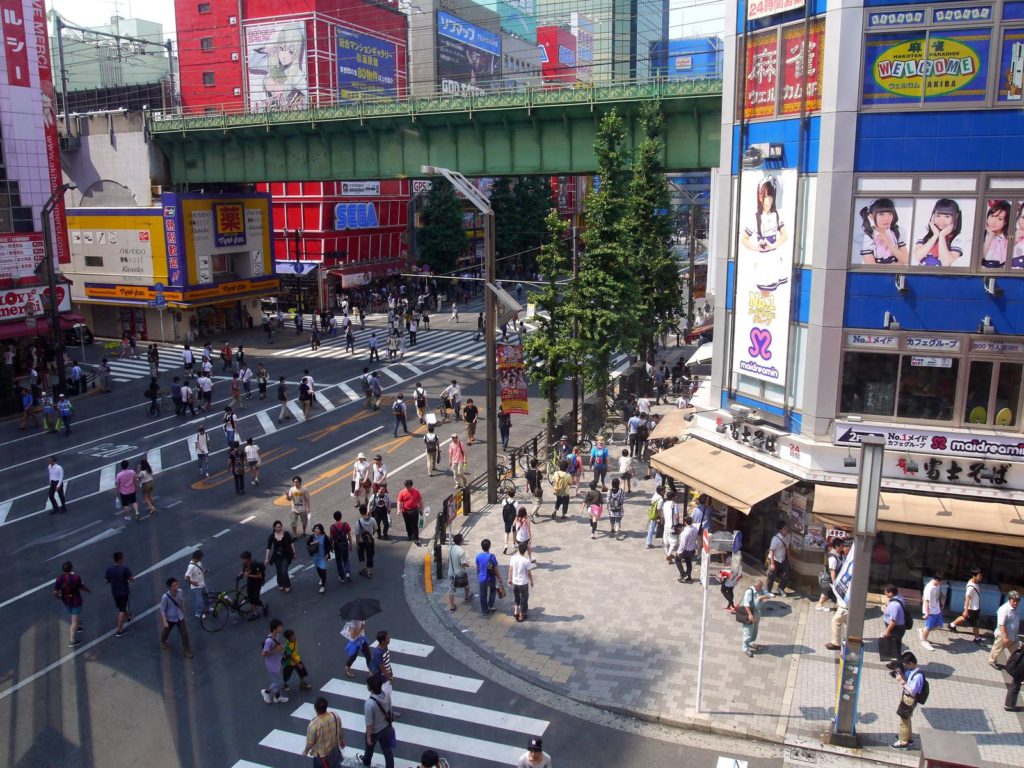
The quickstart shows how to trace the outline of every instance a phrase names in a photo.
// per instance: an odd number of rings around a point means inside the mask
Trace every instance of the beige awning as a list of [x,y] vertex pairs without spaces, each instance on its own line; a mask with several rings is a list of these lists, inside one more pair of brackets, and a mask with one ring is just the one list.
[[[926,496],[884,490],[880,495],[878,531],[987,543],[996,541],[1014,546],[1024,546],[1024,506],[959,497]],[[816,485],[813,507],[813,515],[820,520],[847,530],[853,530],[857,488]]]
[[686,484],[737,510],[748,514],[755,504],[795,484],[797,480],[746,458],[705,442],[693,438],[652,456],[651,463],[658,471]]
[[696,408],[687,408],[668,411],[660,415],[660,420],[649,436],[651,440],[669,439],[674,437],[681,438],[689,428],[692,422],[684,420],[686,416],[696,412]]

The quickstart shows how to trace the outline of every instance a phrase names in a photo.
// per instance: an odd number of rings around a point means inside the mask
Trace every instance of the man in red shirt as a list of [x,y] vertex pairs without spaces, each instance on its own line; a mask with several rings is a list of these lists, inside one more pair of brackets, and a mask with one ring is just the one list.
[[419,534],[419,518],[423,505],[422,497],[419,491],[413,487],[413,480],[409,479],[404,482],[404,488],[398,495],[397,502],[398,508],[402,515],[405,523],[408,539],[415,542],[417,546],[421,545]]

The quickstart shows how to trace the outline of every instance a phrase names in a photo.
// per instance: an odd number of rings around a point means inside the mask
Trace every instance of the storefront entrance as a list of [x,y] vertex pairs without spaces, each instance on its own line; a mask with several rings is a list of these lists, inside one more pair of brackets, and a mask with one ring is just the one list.
[[146,313],[144,308],[133,308],[121,308],[119,312],[120,325],[119,326],[121,335],[127,334],[135,336],[138,341],[149,341],[146,320]]

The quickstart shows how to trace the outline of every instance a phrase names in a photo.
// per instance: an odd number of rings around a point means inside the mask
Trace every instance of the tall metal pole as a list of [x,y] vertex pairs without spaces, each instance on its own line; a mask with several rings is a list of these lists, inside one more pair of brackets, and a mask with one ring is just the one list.
[[[496,504],[498,500],[496,469],[497,465],[497,384],[496,361],[496,298],[494,292],[485,286],[485,299],[486,411],[487,483],[487,496],[489,504]],[[485,278],[487,286],[495,285],[496,272],[495,257],[495,227],[493,210],[487,210],[484,214],[485,252]]]
[[68,88],[67,71],[65,65],[64,51],[62,34],[64,26],[63,18],[55,12],[55,33],[57,41],[58,59],[61,87],[61,92],[63,103],[63,112],[66,136],[71,137],[70,116],[70,110],[68,100]]
[[76,188],[75,184],[65,183],[52,193],[41,209],[41,228],[43,237],[45,266],[49,299],[48,303],[50,331],[55,354],[56,365],[59,378],[59,387],[63,387],[65,379],[64,360],[65,353],[62,334],[60,326],[60,316],[52,238],[52,230],[50,222],[50,217],[57,202],[67,190]]
[[[822,738],[827,743],[849,747],[859,746],[856,730],[859,689],[862,668],[864,619],[872,552],[876,529],[885,444],[885,438],[877,436],[862,437],[856,508],[854,548],[851,555],[852,563],[841,570],[834,588],[838,602],[848,610],[847,637],[843,646],[838,674],[836,713],[831,731]],[[844,596],[844,571],[847,575],[848,585]]]
[[[574,360],[572,384],[573,414],[572,429],[573,433],[572,438],[574,445],[582,431],[580,425],[580,388],[579,363],[578,359]],[[578,248],[578,229],[573,223],[572,232],[572,270],[574,286],[578,277],[579,271]],[[573,318],[573,338],[578,339],[578,318]]]
[[690,213],[690,227],[688,251],[689,251],[689,268],[687,282],[688,291],[687,322],[687,329],[688,333],[693,331],[695,322],[694,305],[695,263],[695,255],[697,239],[696,233],[698,214],[698,208],[695,201],[691,202]]
[[171,111],[176,107],[175,87],[174,64],[173,43],[172,39],[168,39],[165,44],[168,54],[169,80],[170,92],[169,94]]

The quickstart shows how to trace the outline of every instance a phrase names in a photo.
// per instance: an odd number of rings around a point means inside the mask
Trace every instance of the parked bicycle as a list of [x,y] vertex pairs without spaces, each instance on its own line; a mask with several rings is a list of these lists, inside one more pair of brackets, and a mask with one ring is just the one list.
[[235,612],[241,615],[247,615],[253,610],[253,606],[249,603],[246,593],[241,587],[241,579],[236,577],[234,590],[212,593],[207,593],[205,606],[200,621],[202,628],[208,632],[216,632],[221,630],[227,625],[231,613]]
[[174,406],[170,397],[162,392],[157,396],[156,401],[147,401],[144,405],[146,413],[150,418],[155,418],[162,414],[169,414],[174,410]]
[[496,473],[498,488],[500,494],[507,494],[510,490],[513,495],[517,492],[517,488],[511,467],[501,464],[496,465]]

